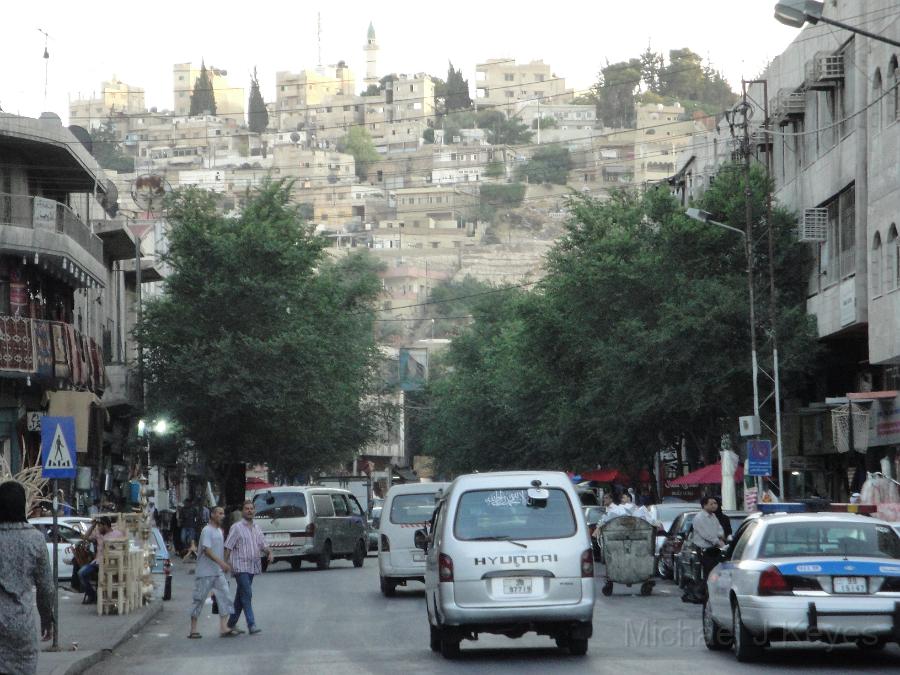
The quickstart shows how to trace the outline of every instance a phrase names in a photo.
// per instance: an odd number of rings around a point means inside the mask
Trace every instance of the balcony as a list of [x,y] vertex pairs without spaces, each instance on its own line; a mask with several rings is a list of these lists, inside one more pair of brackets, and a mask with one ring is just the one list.
[[102,347],[92,339],[76,330],[71,324],[16,316],[0,315],[0,377],[17,378],[32,378],[45,384],[47,389],[54,389],[70,386],[89,389],[99,394],[106,386],[106,376]]
[[[84,272],[102,285],[106,275],[103,254],[103,242],[67,205],[48,199],[29,195],[0,193],[0,250],[30,255],[36,253],[58,260],[63,267],[68,268],[70,261],[79,273]],[[78,281],[86,281],[81,274],[76,274]]]

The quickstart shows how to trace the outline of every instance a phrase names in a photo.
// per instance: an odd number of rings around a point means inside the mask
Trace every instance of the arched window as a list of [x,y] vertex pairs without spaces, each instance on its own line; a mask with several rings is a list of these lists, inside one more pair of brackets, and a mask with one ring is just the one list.
[[897,274],[898,260],[897,254],[898,240],[898,232],[895,224],[891,224],[888,235],[886,249],[884,253],[885,263],[884,286],[886,290],[893,290],[898,288],[898,278]]
[[882,117],[881,113],[883,105],[881,98],[883,93],[882,82],[882,78],[880,69],[876,68],[873,80],[873,84],[871,100],[870,117],[870,128],[873,135],[880,133],[882,122]]
[[873,243],[870,269],[871,271],[871,298],[879,297],[882,293],[882,245],[880,233],[876,232]]
[[900,69],[898,69],[898,59],[896,55],[891,57],[888,74],[888,86],[893,88],[892,91],[886,98],[888,102],[886,119],[887,123],[894,122],[900,115],[900,87],[897,86],[900,84]]

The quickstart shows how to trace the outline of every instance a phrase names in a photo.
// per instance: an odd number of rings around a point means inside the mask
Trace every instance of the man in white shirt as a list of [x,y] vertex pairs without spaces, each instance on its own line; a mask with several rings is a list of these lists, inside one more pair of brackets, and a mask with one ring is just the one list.
[[202,637],[197,630],[198,619],[208,596],[212,592],[220,609],[220,637],[232,637],[242,632],[227,626],[228,617],[234,611],[229,595],[228,582],[225,575],[231,571],[230,565],[225,561],[224,540],[221,524],[224,518],[224,509],[216,506],[210,514],[209,523],[201,530],[193,596],[194,603],[191,614],[191,626],[189,638],[194,639]]

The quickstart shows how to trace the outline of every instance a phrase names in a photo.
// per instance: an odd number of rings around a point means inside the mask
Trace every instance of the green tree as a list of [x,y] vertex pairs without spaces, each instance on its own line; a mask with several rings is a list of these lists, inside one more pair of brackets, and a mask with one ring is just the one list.
[[731,106],[737,97],[721,74],[710,67],[703,65],[701,57],[688,48],[669,51],[669,64],[661,69],[659,73],[660,86],[657,93],[672,100],[698,102],[708,104],[718,111]]
[[171,270],[162,296],[149,302],[136,333],[144,349],[149,408],[174,420],[217,474],[233,461],[265,462],[278,473],[292,476],[350,460],[371,438],[383,410],[377,403],[377,373],[380,357],[373,336],[373,315],[369,309],[380,293],[379,263],[364,253],[333,262],[324,252],[325,242],[301,221],[290,199],[291,184],[281,181],[266,184],[251,198],[237,219],[220,216],[211,193],[193,188],[176,192],[169,205],[169,251],[166,258]]
[[261,94],[255,68],[253,74],[251,81],[251,88],[248,105],[248,123],[250,130],[256,133],[262,133],[268,126],[269,117],[267,108]]
[[[562,239],[547,256],[546,275],[533,293],[519,290],[484,295],[472,312],[475,321],[452,344],[429,385],[427,410],[422,421],[425,452],[435,455],[443,471],[509,468],[582,468],[606,462],[626,469],[644,468],[659,446],[685,438],[692,454],[714,460],[722,433],[735,432],[735,418],[751,408],[748,309],[743,241],[733,233],[688,219],[673,196],[661,189],[639,194],[619,192],[602,202],[574,194],[567,205],[572,218]],[[810,263],[808,251],[794,239],[792,215],[776,207],[771,224],[776,242],[776,278],[783,395],[789,397],[801,390],[816,361],[817,343],[814,321],[806,314],[804,290]],[[744,216],[744,186],[741,172],[725,168],[699,204],[723,222],[741,227]],[[771,188],[762,171],[754,170],[750,184],[754,221],[765,215],[765,195]],[[758,249],[753,261],[758,273],[758,313],[766,317],[766,254]]]
[[190,102],[190,116],[197,116],[205,114],[216,115],[216,105],[214,91],[209,73],[205,67],[205,62],[202,62],[200,74],[195,82]]
[[635,112],[634,107],[635,97],[642,78],[642,65],[640,59],[633,58],[627,61],[608,64],[601,71],[598,81],[591,90],[597,102],[597,114],[605,126],[633,128],[635,123]]
[[381,158],[368,131],[362,126],[352,126],[347,133],[337,144],[339,151],[353,155],[355,162],[355,174],[361,180],[367,180],[370,166]]
[[381,91],[380,87],[375,84],[369,84],[365,90],[361,94],[362,97],[378,96]]
[[484,176],[491,178],[496,178],[504,176],[506,171],[505,169],[505,165],[502,161],[496,160],[492,160],[486,165],[484,172]]
[[122,173],[129,173],[134,172],[134,159],[126,154],[113,129],[113,121],[109,118],[100,126],[90,131],[92,149],[91,153],[101,166],[105,169]]
[[462,73],[460,69],[455,69],[450,61],[445,87],[445,93],[444,108],[445,112],[451,112],[459,110],[469,110],[472,106],[472,102],[470,97],[468,81],[462,77]]
[[556,145],[539,146],[534,152],[531,159],[519,168],[518,173],[519,180],[526,180],[530,183],[550,183],[565,185],[568,180],[568,173],[571,167],[571,160],[568,148]]
[[533,133],[526,124],[518,118],[508,119],[502,112],[495,110],[483,110],[478,112],[476,119],[479,127],[485,130],[488,142],[494,145],[517,145],[530,143]]
[[640,55],[641,71],[641,79],[647,91],[659,94],[661,85],[660,78],[662,72],[665,66],[664,58],[662,54],[653,51],[648,44],[647,50]]

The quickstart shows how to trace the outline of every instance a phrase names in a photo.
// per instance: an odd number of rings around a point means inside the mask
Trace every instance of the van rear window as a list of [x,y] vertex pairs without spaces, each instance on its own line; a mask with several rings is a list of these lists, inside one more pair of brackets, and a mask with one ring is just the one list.
[[263,493],[255,495],[253,500],[255,508],[255,518],[280,518],[305,517],[307,513],[305,495],[300,492],[274,492],[270,493]]
[[517,540],[563,538],[573,536],[576,531],[576,522],[568,496],[562,489],[548,488],[549,497],[546,502],[530,502],[527,496],[527,487],[512,489],[478,490],[463,493],[457,506],[454,533],[457,539],[468,540],[512,539]]
[[435,507],[435,493],[404,494],[395,496],[392,501],[390,513],[390,522],[394,524],[418,524],[430,521]]

